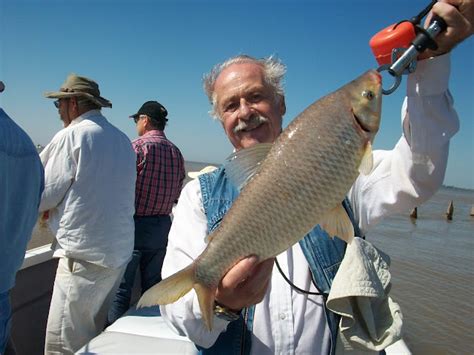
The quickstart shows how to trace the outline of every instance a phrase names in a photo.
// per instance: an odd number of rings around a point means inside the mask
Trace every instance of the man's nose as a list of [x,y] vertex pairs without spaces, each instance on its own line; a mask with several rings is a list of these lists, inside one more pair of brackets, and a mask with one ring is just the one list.
[[252,110],[250,103],[248,102],[243,98],[241,100],[240,98],[239,111],[239,119],[243,119],[245,120],[247,119],[251,116]]

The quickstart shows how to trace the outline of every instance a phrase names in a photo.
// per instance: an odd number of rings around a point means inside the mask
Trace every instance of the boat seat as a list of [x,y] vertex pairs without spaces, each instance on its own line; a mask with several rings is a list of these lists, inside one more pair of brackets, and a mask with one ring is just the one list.
[[168,326],[160,315],[159,306],[137,309],[133,308],[107,328],[99,335],[82,347],[76,354],[152,354],[197,354],[198,352],[194,344],[187,338],[174,333]]

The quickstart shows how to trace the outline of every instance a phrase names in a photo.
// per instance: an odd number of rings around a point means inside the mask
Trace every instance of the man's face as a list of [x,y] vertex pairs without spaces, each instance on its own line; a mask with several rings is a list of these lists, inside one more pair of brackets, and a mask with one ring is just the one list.
[[66,127],[70,124],[72,120],[70,112],[70,99],[62,98],[59,99],[55,101],[55,105],[58,109],[58,113],[60,117],[60,118],[63,122],[63,126]]
[[249,147],[259,143],[273,143],[281,132],[282,118],[285,112],[284,98],[278,101],[270,86],[264,83],[262,67],[254,63],[244,63],[242,64],[233,64],[222,71],[215,82],[214,91],[216,99],[216,110],[222,121],[223,127],[231,143],[237,150]]
[[136,126],[137,133],[140,137],[141,136],[146,132],[146,127],[148,119],[148,116],[146,115],[140,115],[134,118],[134,119]]

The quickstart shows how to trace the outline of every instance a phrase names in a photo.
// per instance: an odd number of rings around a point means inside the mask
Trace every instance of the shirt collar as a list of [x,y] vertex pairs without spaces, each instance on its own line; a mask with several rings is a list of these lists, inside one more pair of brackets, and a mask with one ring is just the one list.
[[159,130],[155,129],[151,130],[150,130],[144,133],[141,137],[155,136],[159,136],[167,138],[166,137],[164,131]]
[[97,117],[99,114],[101,117],[101,113],[100,110],[90,110],[77,117],[73,120],[71,122],[69,126],[72,126],[79,123],[85,119],[88,119],[94,121],[93,117]]

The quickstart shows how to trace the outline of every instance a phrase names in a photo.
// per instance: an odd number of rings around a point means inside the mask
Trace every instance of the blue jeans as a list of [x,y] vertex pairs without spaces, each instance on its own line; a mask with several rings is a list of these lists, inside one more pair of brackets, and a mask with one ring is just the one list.
[[129,309],[136,272],[140,266],[141,286],[141,292],[143,293],[152,286],[161,281],[161,271],[168,241],[168,235],[171,225],[171,218],[168,216],[155,216],[145,217],[135,216],[135,244],[132,259],[127,266],[122,280],[108,315],[108,323],[111,324],[121,316]]
[[11,307],[9,295],[9,291],[0,294],[0,354],[4,354],[7,343],[9,337],[11,325]]

